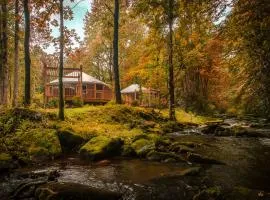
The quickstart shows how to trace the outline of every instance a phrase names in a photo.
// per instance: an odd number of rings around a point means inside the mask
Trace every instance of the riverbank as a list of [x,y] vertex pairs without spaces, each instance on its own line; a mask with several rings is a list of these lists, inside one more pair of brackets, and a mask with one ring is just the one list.
[[[245,155],[242,151],[238,152],[233,145],[239,145],[237,137],[245,140],[238,140],[247,143],[246,138],[269,138],[268,123],[261,119],[247,120],[232,118],[223,120],[195,115],[177,110],[178,122],[173,122],[168,119],[166,112],[157,110],[123,106],[109,105],[107,106],[91,106],[66,110],[66,121],[62,122],[57,120],[56,110],[40,110],[36,111],[25,109],[13,109],[1,114],[0,120],[1,140],[0,168],[2,172],[7,172],[11,174],[19,168],[30,168],[39,163],[40,168],[50,162],[52,166],[66,156],[69,160],[70,155],[80,158],[87,165],[100,167],[105,170],[107,165],[113,167],[115,158],[121,162],[138,159],[144,162],[153,163],[157,166],[169,166],[165,172],[155,171],[150,179],[156,182],[178,178],[189,177],[187,184],[195,177],[195,188],[190,198],[201,199],[206,195],[205,199],[213,198],[220,199],[226,192],[226,188],[232,189],[239,186],[246,188],[252,188],[251,193],[256,196],[257,189],[262,189],[264,196],[269,194],[263,190],[269,191],[267,187],[254,188],[247,184],[234,183],[234,188],[230,188],[230,180],[226,176],[233,175],[229,169],[236,163],[241,163],[239,155]],[[207,174],[209,168],[217,170],[221,169],[227,183],[215,182],[217,172]],[[212,184],[200,183],[202,176],[207,179]],[[231,141],[232,136],[236,139],[235,144]],[[258,153],[257,149],[251,149],[252,152]],[[143,169],[143,163],[137,170]],[[169,173],[174,168],[176,172]],[[160,172],[165,176],[159,177]],[[171,181],[165,181],[167,185]],[[222,146],[225,141],[226,147]],[[179,120],[180,115],[183,121]],[[262,141],[267,143],[267,139]],[[182,183],[177,183],[182,187]]]

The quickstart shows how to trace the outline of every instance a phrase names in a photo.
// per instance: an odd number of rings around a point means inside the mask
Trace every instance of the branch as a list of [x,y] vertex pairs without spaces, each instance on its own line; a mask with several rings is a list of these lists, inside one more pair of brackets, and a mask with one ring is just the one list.
[[86,0],[81,0],[75,4],[71,9],[73,9],[79,4],[84,1]]
[[105,3],[104,2],[105,7],[109,10],[112,15],[114,15],[114,13],[110,7]]

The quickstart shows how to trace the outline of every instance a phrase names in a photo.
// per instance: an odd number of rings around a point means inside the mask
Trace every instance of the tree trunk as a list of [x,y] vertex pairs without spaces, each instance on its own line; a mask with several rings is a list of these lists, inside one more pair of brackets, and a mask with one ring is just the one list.
[[24,104],[25,106],[29,106],[31,102],[31,67],[30,50],[30,46],[29,48],[30,40],[30,16],[28,4],[28,0],[24,0],[23,2],[24,6],[25,28],[25,32],[24,45],[24,52],[25,56],[24,60],[25,64],[25,83],[24,100]]
[[119,67],[118,56],[118,52],[119,28],[119,0],[115,0],[114,17],[114,36],[113,43],[114,53],[113,57],[114,71],[115,91],[115,97],[117,105],[122,103],[121,96],[120,86],[119,73]]
[[63,10],[63,0],[60,0],[60,59],[59,64],[60,62],[59,69],[59,118],[60,120],[64,120],[64,104],[63,87],[63,73],[64,63],[63,59],[64,49],[64,27]]
[[8,42],[7,31],[7,21],[8,17],[7,4],[7,0],[3,0],[1,4],[2,10],[2,50],[2,70],[3,74],[2,78],[2,103],[3,105],[7,105],[8,101],[8,97],[9,79],[9,71],[7,63],[7,46]]
[[2,7],[2,3],[1,1],[0,8],[0,104],[2,104],[3,93],[2,88],[3,90],[3,77],[4,79],[3,72],[3,63],[2,59],[3,51],[3,45],[2,30],[3,18]]
[[169,12],[168,16],[169,30],[168,49],[169,47],[169,65],[168,82],[169,98],[169,117],[171,120],[175,120],[175,106],[174,87],[174,76],[173,57],[173,8],[174,0],[169,0]]
[[18,64],[19,48],[18,44],[19,42],[19,0],[15,0],[15,25],[14,42],[14,48],[15,52],[14,59],[14,84],[13,95],[13,99],[12,103],[13,107],[17,107],[18,103],[18,93],[19,71],[19,62]]

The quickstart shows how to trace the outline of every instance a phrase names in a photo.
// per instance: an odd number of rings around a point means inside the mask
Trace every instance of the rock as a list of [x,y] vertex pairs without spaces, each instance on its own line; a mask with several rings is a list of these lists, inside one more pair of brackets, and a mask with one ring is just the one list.
[[62,148],[62,151],[66,153],[71,152],[75,152],[79,150],[82,145],[86,142],[83,138],[77,135],[73,132],[70,130],[59,130],[58,133],[59,140]]
[[98,160],[103,159],[109,157],[121,155],[122,145],[123,147],[124,142],[119,138],[110,138],[103,136],[98,136],[93,138],[89,141],[82,147],[81,146],[80,153],[81,157],[84,158],[92,160]]
[[171,133],[183,130],[184,126],[185,125],[178,123],[180,122],[173,121],[169,121],[165,123],[164,122],[161,126],[161,130],[162,128],[163,133]]
[[269,200],[270,198],[270,193],[268,193],[263,191],[257,190],[253,190],[248,188],[242,187],[234,187],[231,193],[229,194],[228,194],[226,199],[230,199],[245,200],[252,200],[256,199],[265,200]]
[[173,158],[168,158],[163,161],[165,163],[173,163],[177,162],[177,160]]
[[156,125],[157,124],[153,121],[143,121],[141,125],[138,127],[141,128],[144,132],[148,132],[152,130]]
[[136,152],[135,152],[134,148],[133,148],[129,145],[124,145],[123,147],[122,154],[121,155],[125,157],[132,157],[136,156]]
[[168,152],[169,150],[170,144],[171,146],[171,141],[169,139],[160,137],[159,139],[155,141],[155,146],[156,150],[163,152]]
[[181,156],[174,154],[176,153],[168,152],[159,152],[152,150],[154,151],[150,151],[147,155],[146,158],[151,161],[163,161],[167,160],[168,161],[167,159],[174,159],[176,161],[184,161],[184,160]]
[[199,174],[201,170],[201,168],[199,167],[192,167],[187,169],[186,169],[182,171],[181,171],[180,175],[183,176],[194,176]]
[[147,153],[154,149],[155,149],[154,142],[150,140],[141,138],[142,139],[139,139],[132,143],[131,146],[134,150],[138,156],[144,157]]
[[10,169],[14,169],[18,167],[17,163],[15,163],[10,155],[6,153],[0,153],[0,172],[6,171]]
[[228,127],[219,123],[215,123],[213,124],[208,125],[204,127],[203,127],[201,131],[203,134],[207,134],[219,136],[230,136],[232,135],[230,127]]
[[74,200],[117,200],[121,199],[121,194],[119,193],[105,190],[91,187],[84,185],[73,183],[58,183],[52,182],[54,183],[49,183],[39,186],[36,190],[35,195],[36,199],[43,200],[63,200],[61,199],[69,200],[67,199]]
[[206,164],[225,164],[221,162],[210,158],[205,157],[199,154],[194,153],[190,153],[190,151],[187,155],[187,160],[191,162]]
[[172,144],[169,149],[171,149],[169,150],[177,153],[181,153],[194,152],[194,150],[186,146],[181,144],[182,143],[176,142]]
[[193,197],[193,200],[215,200],[220,199],[222,194],[221,187],[217,186],[215,187],[208,188],[206,189],[201,191]]

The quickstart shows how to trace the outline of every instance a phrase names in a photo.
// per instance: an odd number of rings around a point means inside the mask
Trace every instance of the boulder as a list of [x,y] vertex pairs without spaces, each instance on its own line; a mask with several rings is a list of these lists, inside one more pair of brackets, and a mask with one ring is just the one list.
[[247,188],[239,186],[238,187],[234,187],[232,191],[228,194],[226,199],[230,199],[245,200],[252,200],[256,199],[265,200],[269,200],[270,198],[270,193],[268,192],[256,190],[254,190]]
[[187,153],[187,160],[191,162],[205,164],[225,164],[221,162],[214,159],[208,158],[199,154],[195,153],[189,153],[191,152]]
[[61,146],[62,150],[64,153],[75,152],[79,150],[82,145],[86,142],[85,139],[75,134],[73,131],[69,130],[59,130],[58,132],[58,136]]
[[172,159],[176,161],[184,161],[184,159],[180,156],[172,152],[158,152],[154,150],[150,151],[147,155],[146,158],[151,161],[163,161],[167,160],[168,163],[168,159]]
[[93,138],[89,141],[82,147],[81,146],[80,153],[81,157],[84,158],[91,160],[98,160],[103,159],[109,157],[121,155],[121,153],[122,147],[124,143],[122,139],[118,138],[110,138],[103,136],[98,136]]
[[125,157],[132,157],[136,156],[136,152],[135,152],[134,148],[133,148],[129,145],[124,145],[122,150],[122,154],[121,155]]
[[170,151],[172,151],[178,153],[182,153],[193,152],[195,151],[191,148],[181,144],[182,143],[176,142],[172,144],[171,143],[170,149],[169,147]]
[[84,185],[73,183],[63,183],[51,182],[53,183],[48,183],[40,186],[36,189],[35,194],[35,198],[41,200],[63,200],[61,199],[70,200],[117,200],[121,199],[122,194],[115,192],[109,191],[102,189],[95,188]]
[[138,139],[131,144],[131,146],[134,150],[138,156],[143,157],[149,152],[150,152],[150,151],[155,149],[155,146],[153,141],[147,139],[141,138],[142,139]]
[[6,171],[10,169],[13,169],[17,167],[17,164],[13,161],[11,156],[9,154],[5,153],[0,153],[0,172]]
[[220,199],[222,198],[222,194],[221,187],[218,186],[214,187],[208,188],[204,190],[202,190],[197,194],[193,197],[193,200],[215,200]]

